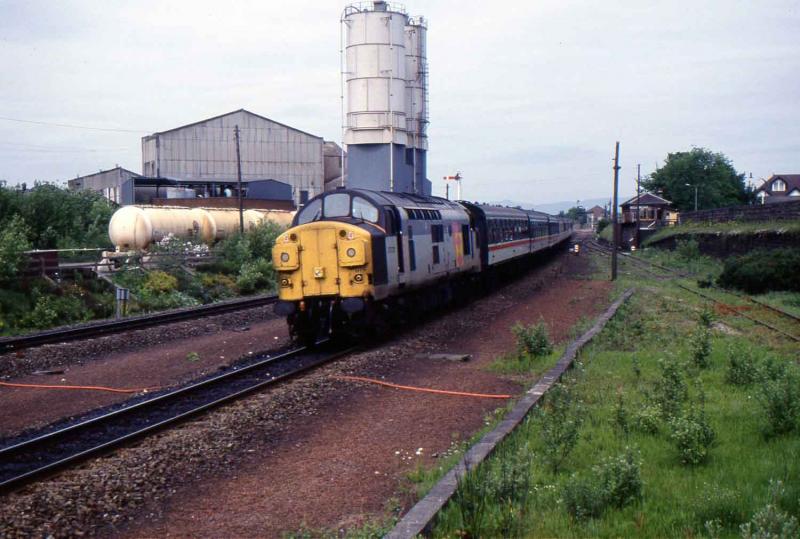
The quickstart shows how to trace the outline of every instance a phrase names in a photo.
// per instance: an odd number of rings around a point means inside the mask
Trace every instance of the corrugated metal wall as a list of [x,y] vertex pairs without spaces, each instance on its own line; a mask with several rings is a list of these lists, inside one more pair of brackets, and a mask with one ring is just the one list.
[[319,138],[244,111],[234,113],[170,131],[142,138],[142,173],[147,176],[157,176],[190,180],[195,179],[235,181],[237,176],[234,126],[238,124],[240,131],[240,147],[243,179],[274,179],[292,185],[295,200],[299,200],[301,190],[309,191],[309,198],[323,191],[323,139]]

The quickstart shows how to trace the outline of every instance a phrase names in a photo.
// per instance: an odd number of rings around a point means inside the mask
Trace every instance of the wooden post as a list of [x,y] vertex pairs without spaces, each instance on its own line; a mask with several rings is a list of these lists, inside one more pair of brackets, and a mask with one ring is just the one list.
[[614,176],[613,199],[612,215],[613,237],[613,241],[611,261],[611,281],[616,280],[617,276],[617,253],[620,242],[620,225],[618,222],[618,174],[620,169],[619,164],[619,141],[616,142],[614,165]]
[[240,149],[240,141],[239,128],[237,123],[234,131],[235,135],[235,139],[237,163],[237,183],[239,215],[240,229],[240,233],[244,234],[243,215],[242,179]]

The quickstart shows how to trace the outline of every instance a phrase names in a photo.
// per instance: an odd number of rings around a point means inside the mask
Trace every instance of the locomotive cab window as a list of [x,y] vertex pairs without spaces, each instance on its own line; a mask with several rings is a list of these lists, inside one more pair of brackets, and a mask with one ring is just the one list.
[[366,220],[374,223],[378,223],[378,209],[370,202],[363,198],[357,196],[352,199],[352,214],[353,218]]
[[324,214],[326,218],[348,216],[350,213],[350,196],[345,193],[335,193],[324,198]]
[[320,199],[316,199],[304,207],[298,215],[298,225],[305,224],[320,219],[322,214],[322,204]]

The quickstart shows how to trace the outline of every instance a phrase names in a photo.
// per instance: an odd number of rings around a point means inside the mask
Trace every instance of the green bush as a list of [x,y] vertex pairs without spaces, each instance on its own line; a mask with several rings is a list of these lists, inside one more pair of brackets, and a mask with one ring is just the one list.
[[585,478],[574,474],[564,485],[562,491],[562,498],[566,511],[572,516],[578,520],[584,520],[601,516],[607,506],[607,502],[601,484],[597,481],[589,478]]
[[800,525],[795,517],[781,510],[779,506],[779,500],[783,493],[785,487],[781,481],[770,481],[770,500],[765,507],[756,512],[750,521],[740,526],[741,535],[745,539],[793,539],[800,536]]
[[139,306],[139,310],[146,312],[151,312],[175,308],[195,306],[199,304],[198,300],[184,293],[175,290],[167,292],[155,292],[143,289],[136,297],[136,302]]
[[202,289],[203,296],[209,300],[215,300],[233,297],[238,291],[236,281],[232,278],[223,274],[204,274],[200,276],[200,285]]
[[68,296],[40,295],[36,301],[34,308],[22,321],[22,325],[28,328],[45,329],[61,325],[84,321],[91,319],[91,315],[79,297]]
[[20,216],[16,215],[9,222],[5,224],[0,232],[0,283],[14,283],[20,271],[24,269],[27,263],[28,258],[24,251],[30,250],[32,246],[27,237],[29,229]]
[[681,368],[676,358],[667,358],[657,361],[662,374],[655,384],[655,401],[660,408],[663,419],[668,420],[679,415],[684,402],[688,396],[688,391]]
[[620,508],[625,506],[641,497],[643,482],[641,478],[640,464],[633,450],[627,447],[624,453],[604,459],[599,465],[594,467],[594,473],[600,480],[607,503],[615,507]]
[[626,448],[624,453],[616,456],[605,458],[600,464],[593,466],[591,478],[583,478],[574,474],[565,484],[562,493],[562,498],[567,512],[578,520],[599,517],[607,507],[611,506],[621,508],[640,498],[642,493],[643,485],[641,477],[641,466],[631,448]]
[[683,464],[696,465],[702,463],[707,457],[711,446],[715,440],[716,434],[708,422],[703,409],[691,408],[687,413],[679,417],[674,417],[670,422],[671,431],[670,436],[678,451],[680,460]]
[[778,250],[758,250],[739,257],[731,257],[726,260],[722,271],[717,281],[721,287],[739,289],[751,294],[759,294],[771,291],[800,291],[800,282],[797,278],[797,269],[800,265],[800,249],[793,249],[787,248]]
[[249,230],[245,233],[250,253],[253,258],[263,258],[268,260],[272,260],[272,249],[276,239],[284,230],[282,226],[270,221],[264,221],[257,226]]
[[772,367],[768,361],[762,370],[757,397],[766,418],[764,429],[765,436],[770,437],[785,434],[791,432],[797,428],[800,417],[800,376],[798,376],[798,370],[795,366],[780,368]]
[[28,230],[26,237],[37,249],[88,247],[111,247],[108,235],[108,224],[115,207],[100,194],[89,191],[74,191],[54,185],[39,183],[26,190],[4,187],[0,187],[0,227],[5,227],[14,216],[21,218]]
[[708,327],[702,326],[696,329],[692,334],[690,343],[691,347],[691,355],[692,363],[696,368],[705,369],[710,366],[711,350],[712,352],[711,334]]
[[632,428],[637,431],[647,434],[655,434],[659,432],[660,428],[662,412],[659,406],[651,404],[646,404],[638,409],[638,411],[633,415]]
[[630,413],[625,405],[624,398],[622,391],[618,391],[617,401],[613,411],[613,427],[620,432],[626,437],[627,437],[631,429],[631,422]]
[[758,368],[755,355],[752,348],[739,345],[733,345],[728,348],[727,367],[725,375],[725,382],[731,385],[742,386],[748,386],[754,382],[758,375]]
[[518,352],[529,357],[536,358],[549,355],[553,351],[548,335],[547,328],[543,320],[535,325],[525,326],[519,323],[515,324],[512,328],[512,332],[517,339]]
[[178,286],[178,279],[172,275],[160,270],[155,270],[148,273],[141,287],[141,292],[148,295],[166,294],[175,291]]
[[271,260],[260,258],[252,262],[247,262],[242,266],[238,277],[236,281],[236,285],[243,294],[250,294],[259,291],[264,291],[273,290],[275,286],[275,272]]
[[577,400],[574,394],[574,389],[560,383],[553,386],[543,404],[538,410],[541,425],[540,436],[543,446],[542,455],[546,463],[554,474],[558,473],[566,459],[575,447],[578,441],[580,428],[584,417],[583,405]]

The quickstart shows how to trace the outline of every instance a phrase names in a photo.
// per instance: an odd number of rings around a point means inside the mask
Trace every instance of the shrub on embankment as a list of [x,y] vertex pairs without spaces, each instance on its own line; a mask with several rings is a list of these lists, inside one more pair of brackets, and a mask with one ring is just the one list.
[[781,249],[772,251],[758,250],[742,256],[736,256],[726,259],[723,270],[717,281],[720,286],[727,288],[736,288],[752,294],[759,294],[771,291],[800,291],[800,279],[798,279],[798,268],[800,268],[800,249]]

